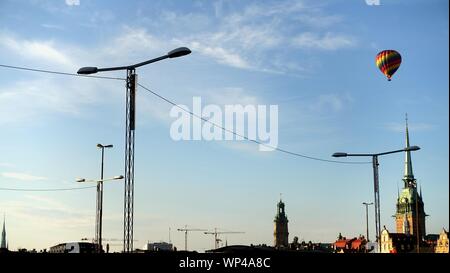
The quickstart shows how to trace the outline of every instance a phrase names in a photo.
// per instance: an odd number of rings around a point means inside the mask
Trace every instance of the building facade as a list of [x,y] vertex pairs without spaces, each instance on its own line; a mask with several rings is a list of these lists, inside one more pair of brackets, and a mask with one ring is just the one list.
[[415,248],[415,238],[409,234],[399,233],[391,233],[384,227],[381,233],[381,248],[380,253],[404,253],[413,252]]
[[348,240],[345,236],[344,238],[340,233],[337,239],[333,244],[333,249],[335,253],[364,253],[369,251],[366,248],[367,241],[365,237],[361,235],[358,236],[360,237],[356,237],[349,239]]
[[274,232],[274,247],[277,248],[288,248],[289,246],[288,235],[289,237],[288,226],[288,221],[287,216],[285,212],[285,205],[282,201],[281,198],[279,202],[277,205],[277,213],[274,220],[275,225]]
[[444,228],[440,234],[439,233],[439,238],[437,241],[437,243],[435,249],[435,253],[449,253],[449,240],[448,233]]

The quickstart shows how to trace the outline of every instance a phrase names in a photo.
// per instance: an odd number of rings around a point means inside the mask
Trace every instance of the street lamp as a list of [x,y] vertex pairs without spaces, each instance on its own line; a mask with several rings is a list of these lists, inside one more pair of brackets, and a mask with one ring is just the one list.
[[364,202],[361,204],[365,205],[366,213],[366,230],[367,242],[369,242],[369,233],[368,218],[368,207],[369,205],[373,205],[373,202],[369,203]]
[[126,95],[126,134],[125,157],[125,182],[124,205],[124,241],[123,252],[133,252],[133,221],[134,217],[133,213],[134,209],[134,167],[135,121],[135,98],[137,83],[137,79],[136,68],[165,59],[179,57],[190,54],[191,50],[186,47],[179,47],[169,52],[165,55],[146,61],[132,65],[106,68],[88,67],[83,67],[78,70],[77,74],[90,74],[107,71],[126,70],[127,72]]
[[106,181],[119,179],[123,179],[123,176],[117,176],[110,179],[104,179],[104,148],[113,148],[112,144],[107,145],[97,144],[96,147],[102,150],[101,157],[101,173],[100,180],[93,181],[82,179],[84,178],[77,179],[77,182],[97,182],[97,187],[96,210],[96,214],[95,237],[95,241],[97,244],[99,252],[103,249],[102,246],[102,215],[103,193],[103,182]]
[[119,180],[124,178],[123,174],[118,176],[114,176],[114,177],[101,180],[97,180],[91,179],[87,180],[84,178],[77,178],[76,181],[77,182],[81,183],[86,182],[102,182],[115,180]]
[[102,247],[102,214],[103,186],[103,182],[108,181],[116,180],[120,180],[124,178],[124,176],[123,175],[115,176],[111,178],[109,178],[103,179],[103,150],[102,152],[102,176],[101,174],[102,179],[96,180],[87,180],[84,178],[78,178],[77,177],[76,182],[82,183],[87,182],[93,182],[97,183],[97,193],[96,216],[96,223],[95,242],[97,243],[98,251],[99,252],[101,252],[103,248]]
[[399,150],[392,151],[380,153],[368,154],[352,154],[341,152],[334,153],[332,156],[335,157],[339,157],[362,156],[367,156],[372,157],[373,172],[374,178],[374,185],[375,217],[376,235],[376,239],[378,242],[379,251],[381,251],[381,240],[380,235],[381,235],[380,212],[379,186],[378,165],[379,165],[378,160],[378,156],[408,151],[416,151],[421,148],[417,146],[410,146],[403,149]]
[[97,148],[101,149],[101,175],[100,179],[102,180],[97,183],[97,200],[96,221],[96,230],[95,237],[97,243],[100,250],[100,252],[103,248],[102,247],[102,218],[103,190],[104,168],[104,152],[105,148],[113,148],[112,144],[107,145],[103,145],[99,143],[98,145],[97,143]]

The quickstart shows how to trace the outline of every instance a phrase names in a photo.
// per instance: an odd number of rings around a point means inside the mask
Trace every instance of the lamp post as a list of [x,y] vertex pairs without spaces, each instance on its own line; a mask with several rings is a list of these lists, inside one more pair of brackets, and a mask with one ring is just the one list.
[[[124,175],[116,176],[111,178],[103,179],[103,164],[104,152],[104,148],[112,148],[112,145],[108,145],[104,146],[102,144],[102,157],[101,180],[87,180],[84,178],[80,178],[76,179],[76,182],[84,183],[85,182],[96,182],[97,184],[96,210],[95,241],[99,250],[96,251],[101,252],[102,250],[102,217],[103,183],[104,181],[119,180],[124,178]],[[99,147],[100,144],[96,145]]]
[[[98,245],[100,252],[102,251],[102,215],[103,193],[103,181],[101,181],[97,183],[97,203],[96,224],[96,228],[95,239]],[[104,176],[104,152],[105,148],[113,148],[113,145],[110,144],[108,145],[97,144],[97,148],[101,149],[101,175],[100,179],[103,180]]]
[[132,65],[106,68],[88,67],[83,67],[78,70],[77,74],[91,74],[99,72],[109,71],[126,70],[127,72],[126,95],[126,128],[125,163],[125,182],[124,205],[124,239],[123,252],[133,252],[133,235],[134,203],[134,167],[135,121],[135,98],[137,83],[137,79],[136,68],[165,59],[179,57],[190,54],[191,50],[186,47],[181,47],[173,50],[162,56],[146,61]]
[[384,155],[408,151],[416,151],[421,148],[417,146],[411,146],[400,150],[391,151],[387,152],[370,154],[352,154],[340,152],[335,153],[331,156],[336,157],[342,157],[359,156],[368,157],[366,156],[372,157],[373,172],[374,180],[374,193],[375,221],[376,239],[378,243],[379,251],[381,251],[381,240],[380,236],[381,232],[380,215],[380,209],[379,186],[379,179],[378,168],[379,164],[378,161],[378,157]]
[[365,205],[366,213],[366,230],[367,242],[369,242],[369,233],[368,218],[368,207],[369,205],[373,205],[373,202],[369,203],[364,202],[361,204]]

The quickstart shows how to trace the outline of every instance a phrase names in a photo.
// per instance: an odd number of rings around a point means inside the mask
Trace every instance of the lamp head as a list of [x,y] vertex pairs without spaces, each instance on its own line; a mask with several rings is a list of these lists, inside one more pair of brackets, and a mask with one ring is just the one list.
[[347,157],[347,153],[339,152],[334,153],[332,156],[335,157]]
[[420,150],[420,147],[418,146],[409,146],[411,147],[404,149],[407,151],[415,151]]
[[179,47],[167,53],[167,56],[170,58],[174,58],[179,57],[190,54],[191,52],[191,50],[189,48],[185,47]]
[[82,75],[91,74],[97,73],[98,69],[97,67],[84,67],[80,68],[77,72],[79,74],[84,74]]

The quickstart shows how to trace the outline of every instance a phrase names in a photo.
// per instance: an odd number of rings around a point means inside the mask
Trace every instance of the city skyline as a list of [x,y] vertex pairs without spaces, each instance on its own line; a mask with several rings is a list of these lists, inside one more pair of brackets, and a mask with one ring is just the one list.
[[[278,147],[299,154],[331,160],[334,152],[380,152],[404,148],[404,114],[408,113],[411,145],[418,145],[422,150],[412,153],[414,174],[422,191],[427,217],[427,232],[436,234],[449,225],[448,122],[448,1],[381,1],[381,6],[370,6],[364,1],[252,1],[240,3],[229,1],[157,1],[151,5],[141,2],[79,1],[3,1],[0,5],[0,64],[74,73],[82,66],[113,66],[139,62],[159,56],[179,46],[187,46],[193,51],[189,56],[139,68],[138,83],[179,104],[191,105],[193,97],[199,96],[207,104],[225,105],[230,104],[279,105]],[[219,228],[246,232],[227,237],[229,244],[273,244],[273,219],[281,192],[289,221],[289,241],[295,236],[312,242],[333,242],[339,233],[355,236],[366,233],[365,210],[361,202],[373,202],[373,181],[371,164],[340,164],[311,160],[275,151],[260,152],[256,143],[238,141],[174,141],[170,136],[170,105],[139,87],[137,93],[137,114],[135,176],[135,247],[141,247],[148,241],[169,241],[169,227],[172,241],[179,250],[184,246],[184,233],[175,230],[185,226],[211,230]],[[100,175],[100,154],[96,143],[114,144],[105,155],[105,178],[124,174],[124,83],[117,80],[85,78],[17,70],[0,67],[0,188],[36,189],[81,187],[76,178],[98,179]],[[59,243],[95,237],[95,187],[81,190],[50,192],[31,192],[0,190],[0,213],[6,213],[9,249],[26,248],[44,249]],[[393,231],[397,189],[402,185],[404,154],[380,158],[381,224]],[[123,235],[123,182],[119,180],[104,183],[103,237],[121,239]],[[375,55],[383,49],[396,49],[403,55],[402,65],[389,83],[375,65]],[[189,248],[198,251],[214,248],[212,237],[194,233],[189,238]],[[369,209],[369,225],[372,241],[374,233],[374,211]],[[109,72],[98,76],[125,77],[124,73]],[[120,245],[111,247],[115,252],[123,249]]]

